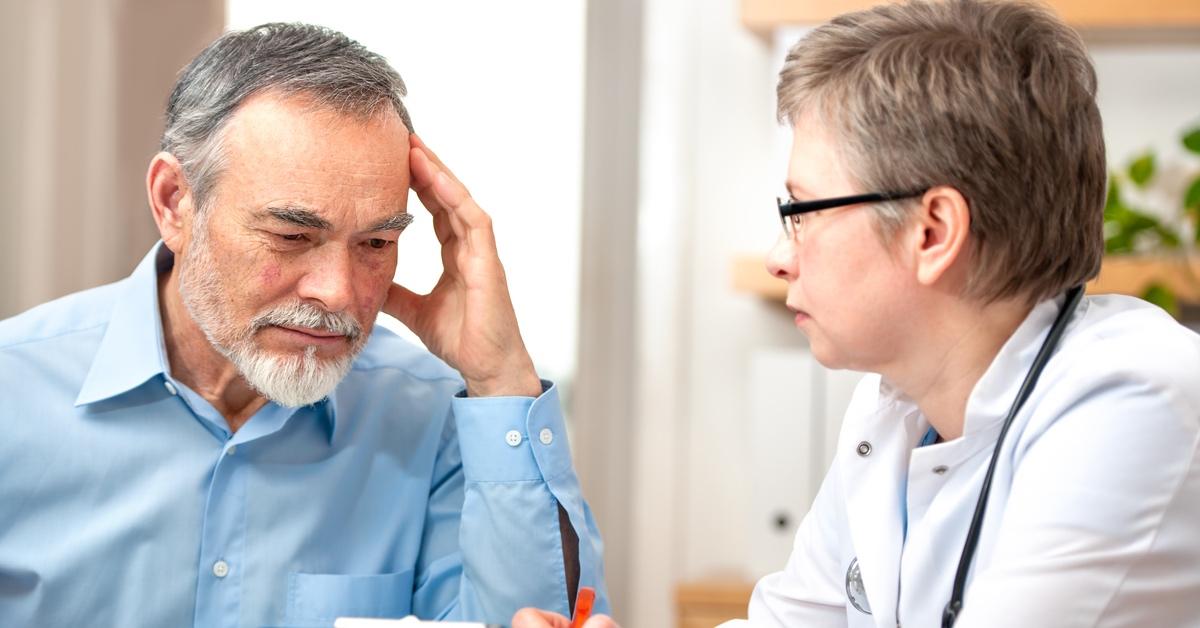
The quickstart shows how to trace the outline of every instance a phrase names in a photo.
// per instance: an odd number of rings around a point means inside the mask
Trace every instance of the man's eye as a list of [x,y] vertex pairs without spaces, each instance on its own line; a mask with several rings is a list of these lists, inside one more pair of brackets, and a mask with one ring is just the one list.
[[394,244],[394,241],[378,238],[375,238],[367,240],[367,245],[374,249],[381,250],[386,248],[390,245]]
[[283,240],[290,242],[303,242],[306,238],[305,234],[276,234],[277,237]]

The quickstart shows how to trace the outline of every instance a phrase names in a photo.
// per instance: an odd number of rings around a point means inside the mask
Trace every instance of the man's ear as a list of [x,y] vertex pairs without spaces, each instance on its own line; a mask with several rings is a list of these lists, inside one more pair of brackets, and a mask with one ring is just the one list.
[[[909,223],[909,228],[916,279],[921,285],[932,286],[948,276],[965,277],[965,268],[969,243],[970,219],[970,208],[966,198],[955,188],[947,186],[937,186],[927,190],[922,198],[920,207]],[[958,272],[950,272],[957,267]]]
[[155,221],[165,245],[174,253],[179,254],[188,236],[185,227],[194,216],[192,197],[180,163],[174,156],[166,152],[160,152],[152,158],[148,169],[146,182],[149,203]]

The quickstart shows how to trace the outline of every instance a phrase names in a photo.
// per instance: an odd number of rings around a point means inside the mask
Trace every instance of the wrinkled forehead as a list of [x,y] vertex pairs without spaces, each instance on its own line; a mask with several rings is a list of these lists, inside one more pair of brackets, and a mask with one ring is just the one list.
[[394,210],[406,206],[409,181],[409,134],[399,115],[389,107],[381,107],[373,115],[344,114],[326,107],[319,107],[301,96],[284,97],[267,93],[249,98],[231,118],[224,135],[224,169],[218,188],[224,205],[258,207],[264,203],[284,200],[315,208],[363,211],[375,207]]

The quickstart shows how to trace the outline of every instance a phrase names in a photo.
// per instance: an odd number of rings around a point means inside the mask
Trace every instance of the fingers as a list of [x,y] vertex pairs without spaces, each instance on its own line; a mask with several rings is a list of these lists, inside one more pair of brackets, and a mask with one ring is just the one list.
[[525,608],[518,611],[512,619],[512,628],[570,628],[570,620],[559,614],[532,608]]
[[415,133],[410,136],[410,146],[421,149],[425,154],[439,170],[445,172],[457,182],[461,183],[450,170],[430,148]]
[[[435,229],[437,225],[437,213],[445,212],[450,230],[455,236],[466,241],[470,248],[482,247],[488,253],[495,251],[495,241],[490,217],[474,201],[467,190],[415,135],[410,137],[412,142],[410,154],[411,185],[423,204],[435,217]],[[443,243],[444,231],[437,236]]]

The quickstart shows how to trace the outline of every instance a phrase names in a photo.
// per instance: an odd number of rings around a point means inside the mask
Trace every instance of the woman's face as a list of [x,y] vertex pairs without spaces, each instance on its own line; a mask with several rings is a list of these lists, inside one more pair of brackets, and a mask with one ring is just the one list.
[[[885,246],[875,226],[874,209],[864,203],[806,214],[794,238],[782,234],[768,255],[768,271],[788,281],[787,306],[795,312],[795,325],[808,337],[814,357],[826,367],[880,372],[897,359],[915,321],[912,299],[917,294],[912,263],[906,263],[901,241],[896,248]],[[804,116],[795,126],[787,180],[788,192],[799,201],[883,191],[862,189],[853,184],[844,168],[833,135],[813,116]]]

